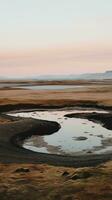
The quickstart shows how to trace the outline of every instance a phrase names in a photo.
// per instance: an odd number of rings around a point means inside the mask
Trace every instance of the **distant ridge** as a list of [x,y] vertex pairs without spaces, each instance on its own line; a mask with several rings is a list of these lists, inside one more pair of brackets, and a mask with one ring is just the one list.
[[[99,80],[108,79],[112,79],[112,71],[107,71],[103,73],[88,73],[77,75],[48,75],[42,76],[32,77],[32,79],[39,80],[78,80],[82,79],[87,80]],[[30,76],[29,78],[31,78]]]
[[87,73],[83,74],[71,75],[44,75],[36,76],[20,77],[16,78],[18,77],[0,77],[0,80],[9,80],[13,79],[18,80],[16,79],[21,80],[29,79],[34,80],[83,80],[81,79],[86,80],[101,80],[108,79],[112,79],[112,70],[108,71],[107,71],[103,73]]

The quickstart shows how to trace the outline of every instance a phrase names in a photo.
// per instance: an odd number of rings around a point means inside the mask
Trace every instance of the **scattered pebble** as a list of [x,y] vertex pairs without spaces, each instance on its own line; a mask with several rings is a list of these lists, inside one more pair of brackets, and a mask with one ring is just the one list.
[[26,173],[30,172],[30,169],[26,168],[19,168],[15,170],[14,173]]
[[75,138],[77,141],[86,140],[89,138],[82,136],[79,137]]
[[63,172],[62,176],[68,176],[69,174],[70,173],[66,171],[64,172]]
[[103,135],[97,135],[97,137],[104,138]]
[[88,151],[86,152],[88,153],[92,153],[92,151],[90,150]]
[[79,172],[72,176],[71,179],[74,180],[80,179],[84,179],[88,178],[92,176],[92,174],[86,171],[84,172]]

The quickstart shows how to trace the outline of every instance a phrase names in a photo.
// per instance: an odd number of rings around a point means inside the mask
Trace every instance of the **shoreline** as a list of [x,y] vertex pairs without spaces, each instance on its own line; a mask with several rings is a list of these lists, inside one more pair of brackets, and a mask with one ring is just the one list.
[[[35,152],[25,149],[20,144],[22,140],[33,135],[39,135],[39,132],[44,135],[46,130],[46,134],[51,134],[59,130],[60,126],[57,122],[48,121],[40,120],[29,118],[21,118],[9,116],[6,116],[6,112],[5,114],[1,114],[1,116],[12,121],[4,124],[0,124],[0,131],[2,131],[2,138],[0,136],[0,140],[2,139],[2,142],[0,141],[0,162],[3,163],[31,163],[48,164],[56,166],[75,167],[92,167],[103,163],[108,161],[112,159],[112,155],[111,153],[99,154],[101,155],[95,154],[90,155],[70,156],[55,155],[53,154],[47,154]],[[6,136],[5,141],[4,139],[4,135]],[[3,140],[4,140],[4,144],[3,145]],[[111,115],[111,113],[109,114],[107,115]]]
[[48,104],[42,104],[28,103],[24,103],[26,104],[22,103],[12,104],[0,105],[0,114],[4,113],[4,112],[6,113],[12,111],[10,112],[14,111],[18,111],[18,112],[22,110],[33,110],[31,109],[35,110],[42,109],[42,110],[49,109],[59,109],[68,108],[72,108],[74,107],[75,108],[77,107],[86,108],[101,109],[112,112],[112,106],[99,105],[97,101],[89,101],[82,100],[78,101],[72,101],[61,104],[58,104],[58,100],[56,104],[46,105]]
[[95,113],[95,112],[93,113],[74,113],[65,115],[65,117],[72,118],[78,118],[87,119],[91,121],[96,123],[100,123],[103,127],[108,129],[111,130],[112,130],[112,115],[111,111],[110,113],[102,113],[104,114],[100,113]]

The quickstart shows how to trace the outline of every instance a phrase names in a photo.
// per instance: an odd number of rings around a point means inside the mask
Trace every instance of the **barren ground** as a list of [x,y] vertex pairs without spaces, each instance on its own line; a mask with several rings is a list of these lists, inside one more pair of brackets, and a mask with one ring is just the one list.
[[[95,167],[74,168],[66,167],[57,167],[52,165],[42,164],[22,163],[24,162],[18,164],[14,162],[8,164],[0,163],[0,200],[58,200],[56,199],[63,200],[112,200],[112,161],[101,164]],[[72,89],[52,91],[42,91],[30,90],[5,88],[1,88],[0,93],[0,110],[3,111],[14,109],[38,107],[47,107],[51,108],[54,107],[75,106],[79,105],[88,106],[95,106],[104,107],[108,109],[112,110],[112,81],[94,82],[85,82],[83,81],[77,83],[79,84],[85,84],[92,87],[85,87],[78,89]],[[11,122],[0,117],[0,124],[7,124]],[[32,84],[29,80],[27,84]],[[76,82],[72,82],[72,84],[77,84]],[[32,83],[37,84],[39,83]]]

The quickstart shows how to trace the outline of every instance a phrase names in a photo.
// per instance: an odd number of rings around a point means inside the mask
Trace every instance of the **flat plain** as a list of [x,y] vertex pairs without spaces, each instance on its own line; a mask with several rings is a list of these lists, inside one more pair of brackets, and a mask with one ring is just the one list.
[[[57,200],[57,199],[64,200],[112,200],[112,162],[110,157],[108,161],[103,162],[103,160],[98,164],[91,166],[87,166],[83,167],[79,166],[67,166],[54,163],[38,163],[32,158],[31,160],[25,158],[25,151],[21,157],[22,149],[14,147],[10,146],[9,143],[11,141],[6,140],[8,137],[7,133],[4,141],[8,143],[3,143],[2,138],[3,134],[2,130],[5,130],[6,127],[11,127],[12,133],[17,130],[17,132],[22,131],[22,128],[19,128],[19,123],[23,123],[27,132],[26,126],[29,122],[28,120],[20,122],[20,119],[8,118],[4,113],[17,110],[34,109],[54,109],[65,108],[81,106],[82,107],[89,107],[103,109],[108,110],[111,114],[112,110],[112,80],[98,81],[51,81],[34,81],[28,80],[26,81],[1,81],[0,84],[0,127],[3,127],[0,131],[0,148],[7,152],[8,158],[6,158],[6,154],[0,153],[0,199],[5,200],[9,199],[10,200]],[[82,87],[59,90],[40,90],[34,89],[32,90],[24,88],[24,86],[34,86],[37,85],[73,85],[84,86]],[[51,123],[48,128],[48,131],[52,131],[49,127],[56,126]],[[32,122],[37,129],[38,123],[30,121],[31,124]],[[9,153],[11,148],[13,156],[12,160]],[[26,151],[27,157],[30,157],[30,152],[28,155]],[[45,124],[41,124],[41,126],[45,126]],[[15,128],[15,123],[16,124],[16,130]],[[23,88],[19,87],[22,86]]]

